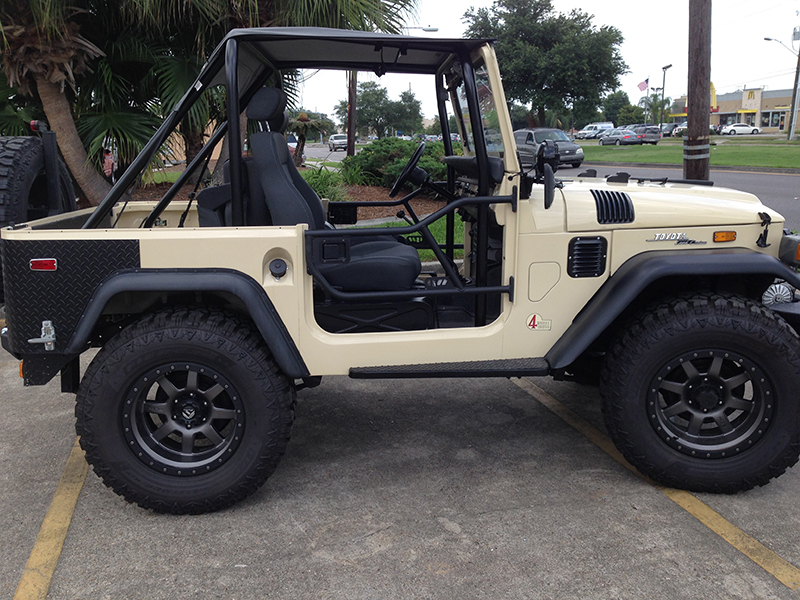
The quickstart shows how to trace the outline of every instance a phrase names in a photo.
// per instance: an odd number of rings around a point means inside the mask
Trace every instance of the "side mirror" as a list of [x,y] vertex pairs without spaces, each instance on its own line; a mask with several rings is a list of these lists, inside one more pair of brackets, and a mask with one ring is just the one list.
[[544,184],[545,188],[544,193],[544,208],[549,209],[553,204],[555,193],[555,178],[553,170],[549,163],[544,163]]

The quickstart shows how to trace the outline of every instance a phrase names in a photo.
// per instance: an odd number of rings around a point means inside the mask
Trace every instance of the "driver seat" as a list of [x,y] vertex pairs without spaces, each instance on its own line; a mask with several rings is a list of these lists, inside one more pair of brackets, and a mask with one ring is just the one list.
[[[246,109],[248,119],[265,122],[270,126],[270,131],[262,131],[251,135],[249,143],[273,226],[293,226],[299,223],[307,223],[310,231],[331,227],[325,223],[324,212],[320,198],[298,172],[288,148],[283,132],[288,121],[285,114],[286,94],[277,88],[262,88],[254,96]],[[343,258],[338,256],[329,261],[323,256],[313,258],[320,273],[334,287],[346,292],[397,291],[411,289],[421,270],[421,264],[417,250],[388,236],[379,236],[362,242],[349,244],[348,255]]]

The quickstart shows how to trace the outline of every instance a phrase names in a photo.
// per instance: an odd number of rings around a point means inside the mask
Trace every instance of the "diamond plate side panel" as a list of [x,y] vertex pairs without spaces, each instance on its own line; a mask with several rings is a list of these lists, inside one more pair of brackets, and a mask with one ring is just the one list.
[[[3,240],[3,266],[6,294],[6,314],[12,349],[21,354],[59,354],[64,350],[83,312],[85,306],[99,284],[112,273],[120,270],[140,267],[139,240],[45,240],[41,241]],[[27,340],[40,337],[42,320],[52,320],[56,333],[56,346],[54,351],[47,352],[42,344],[29,344]],[[30,260],[39,258],[57,259],[57,271],[39,272],[30,270]]]

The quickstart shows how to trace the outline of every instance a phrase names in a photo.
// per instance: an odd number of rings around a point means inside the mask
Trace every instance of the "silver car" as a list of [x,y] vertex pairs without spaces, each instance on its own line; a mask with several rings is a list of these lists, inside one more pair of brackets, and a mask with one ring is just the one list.
[[332,134],[329,139],[329,149],[331,152],[335,151],[339,149],[346,150],[347,148],[347,134]]

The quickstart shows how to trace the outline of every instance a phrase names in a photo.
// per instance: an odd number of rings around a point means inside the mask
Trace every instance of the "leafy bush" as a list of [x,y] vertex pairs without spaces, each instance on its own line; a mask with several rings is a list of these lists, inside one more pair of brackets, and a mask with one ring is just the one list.
[[344,185],[375,185],[377,182],[376,178],[372,175],[365,172],[358,164],[352,163],[343,166],[340,171]]
[[[397,138],[386,138],[372,142],[354,156],[346,158],[343,162],[343,171],[348,172],[356,172],[372,178],[380,185],[387,187],[391,187],[412,156],[418,145],[417,143]],[[440,142],[428,143],[419,164],[434,180],[442,180],[446,178],[447,167],[440,160],[444,153],[444,144]]]
[[343,179],[339,172],[322,168],[317,169],[301,171],[301,175],[321,198],[327,198],[332,201],[346,201],[348,198]]

